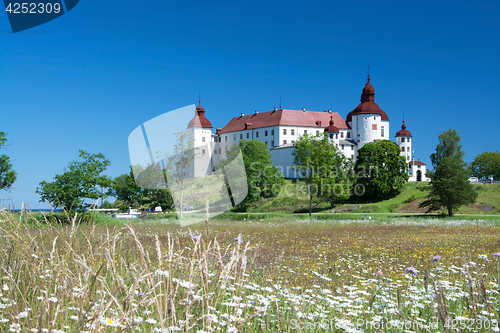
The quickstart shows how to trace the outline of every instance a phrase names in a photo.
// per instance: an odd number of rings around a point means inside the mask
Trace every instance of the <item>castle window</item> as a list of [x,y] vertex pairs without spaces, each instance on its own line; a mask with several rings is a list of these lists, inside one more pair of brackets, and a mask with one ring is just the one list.
[[283,140],[283,143],[284,145],[287,144],[287,140]]
[[203,149],[202,152],[203,155],[205,155],[205,149]]
[[247,133],[247,139],[249,139],[249,133]]
[[274,129],[271,130],[271,135],[274,135]]
[[336,136],[336,139],[338,139],[338,134],[334,135]]
[[205,142],[205,137],[202,137],[202,142]]
[[294,143],[296,141],[292,140],[291,139],[291,143]]
[[350,134],[352,133],[348,132],[347,133],[347,138],[350,138]]
[[354,150],[354,146],[351,146],[351,150]]
[[214,137],[214,142],[217,142],[217,137]]
[[341,138],[344,138],[344,132],[339,133],[341,134]]
[[317,129],[316,134],[319,134],[319,131]]
[[[418,165],[418,169],[422,168],[421,167],[421,165]],[[409,157],[409,156],[408,155],[408,157]]]
[[219,154],[221,154],[221,148],[219,148]]
[[405,152],[405,147],[402,147],[401,150],[403,152]]
[[219,139],[219,142],[221,142],[221,137],[217,138]]
[[333,139],[333,133],[330,133],[330,139]]
[[341,149],[344,150],[344,145],[341,145]]
[[294,129],[291,129],[291,135],[295,135]]
[[217,154],[217,149],[215,149],[214,152],[214,154]]
[[354,155],[351,155],[351,158],[354,158]]
[[307,134],[307,130],[304,130],[304,134]]
[[287,133],[287,129],[283,129],[283,135],[286,135]]
[[407,160],[411,159],[410,158],[410,156],[407,156]]
[[336,144],[336,148],[338,148],[338,144]]
[[407,138],[407,142],[410,142],[410,138]]
[[225,152],[227,155],[228,148],[227,150],[227,146],[225,146]]
[[265,133],[265,136],[268,136],[268,131],[266,129]]
[[227,134],[225,137],[225,141],[227,142]]
[[405,142],[405,138],[403,137],[401,142]]
[[384,127],[385,126],[381,126],[381,137],[384,137],[385,132]]
[[271,143],[271,147],[274,147],[274,140],[272,140]]
[[259,132],[257,130],[256,134],[256,137],[259,137]]
[[236,134],[234,134],[234,142],[236,139]]
[[265,142],[266,146],[268,146],[268,142],[267,141]]
[[243,138],[243,134],[240,134],[240,140],[244,139]]

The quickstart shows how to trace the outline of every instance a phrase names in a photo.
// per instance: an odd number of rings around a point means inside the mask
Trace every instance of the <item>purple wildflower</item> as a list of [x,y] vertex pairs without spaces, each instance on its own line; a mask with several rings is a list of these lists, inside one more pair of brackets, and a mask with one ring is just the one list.
[[199,236],[195,235],[196,236],[192,236],[192,239],[196,241],[197,240],[199,239]]
[[418,272],[414,267],[408,267],[407,269],[406,267],[406,272],[411,274],[415,276],[419,273]]
[[379,270],[375,273],[378,274],[376,275],[383,276],[383,272]]
[[432,260],[434,262],[440,260],[442,257],[439,255],[435,256]]
[[147,295],[143,292],[139,292],[141,293],[138,293],[137,297],[138,296],[139,297],[143,297]]
[[238,236],[239,237],[234,238],[234,241],[239,242],[241,245],[243,242],[243,240],[240,233]]
[[493,257],[500,257],[500,252],[496,252],[498,253],[493,254]]

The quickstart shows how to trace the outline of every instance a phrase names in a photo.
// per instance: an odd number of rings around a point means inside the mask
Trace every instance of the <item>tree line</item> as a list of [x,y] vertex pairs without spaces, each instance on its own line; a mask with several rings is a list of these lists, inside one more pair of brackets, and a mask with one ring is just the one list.
[[[400,148],[390,140],[377,140],[360,148],[355,163],[344,155],[328,138],[326,134],[309,135],[304,133],[295,143],[293,154],[294,159],[293,167],[299,174],[309,196],[309,213],[313,210],[313,197],[330,203],[332,207],[355,196],[365,202],[378,201],[395,196],[408,179],[408,165],[404,157],[400,156]],[[48,201],[54,206],[70,210],[83,210],[89,206],[88,200],[100,200],[105,208],[115,207],[125,211],[128,207],[141,208],[153,208],[159,205],[164,210],[172,209],[175,204],[182,204],[182,198],[180,201],[172,195],[167,184],[150,188],[138,187],[132,166],[129,173],[110,178],[104,174],[111,162],[102,154],[92,154],[80,149],[79,160],[70,162],[63,173],[55,175],[53,181],[41,181],[36,190],[42,201]],[[439,135],[439,143],[430,158],[434,169],[427,171],[427,175],[431,180],[428,188],[430,192],[428,198],[420,205],[431,210],[443,209],[451,216],[460,206],[476,202],[477,194],[468,180],[470,175],[483,179],[491,177],[500,179],[500,152],[486,152],[478,155],[470,165],[464,162],[458,133],[451,129]],[[272,163],[268,148],[264,143],[255,140],[243,141],[228,151],[228,158],[215,167],[214,171],[225,166],[241,151],[244,163],[248,194],[238,207],[244,208],[262,199],[279,196],[279,190],[284,184],[284,177]],[[17,176],[7,155],[3,154],[0,157],[0,190],[11,190]],[[192,141],[187,141],[187,135],[178,132],[179,143],[184,151],[188,151]],[[4,148],[7,141],[5,133],[0,132],[0,148]],[[148,175],[148,168],[158,168],[158,166],[145,166],[141,172]],[[112,205],[104,200],[110,196],[117,199]],[[170,161],[172,165],[179,165],[180,161]],[[232,193],[227,184],[225,190]]]

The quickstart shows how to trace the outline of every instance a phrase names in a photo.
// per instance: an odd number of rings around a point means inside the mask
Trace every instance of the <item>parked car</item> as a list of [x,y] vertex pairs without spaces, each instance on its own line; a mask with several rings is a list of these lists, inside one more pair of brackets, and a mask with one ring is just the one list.
[[470,177],[469,180],[471,183],[477,183],[479,181],[478,177]]

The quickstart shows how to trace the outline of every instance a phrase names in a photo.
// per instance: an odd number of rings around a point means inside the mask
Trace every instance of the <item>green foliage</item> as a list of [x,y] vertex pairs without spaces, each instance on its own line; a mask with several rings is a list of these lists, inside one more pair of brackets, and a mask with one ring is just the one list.
[[[4,154],[0,154],[0,190],[10,190],[17,177],[16,172],[12,168],[12,164],[11,164],[8,156]],[[0,132],[0,150],[7,140],[4,132]]]
[[472,176],[476,176],[480,179],[487,179],[491,177],[499,181],[500,177],[500,152],[485,152],[475,157],[473,162],[468,166]]
[[[157,206],[161,206],[163,210],[171,209],[173,205],[173,199],[168,189],[164,180],[165,176],[159,164],[154,165],[149,165],[145,168],[138,166],[131,167],[130,174],[123,174],[115,178],[112,182],[108,195],[118,198],[114,205],[123,211],[129,207],[140,208],[153,208]],[[139,179],[136,181],[140,184],[146,185],[148,178],[150,182],[149,188],[144,188],[137,186],[134,175],[135,173]],[[152,177],[153,174],[158,174],[160,171],[161,179],[158,177]],[[152,179],[156,179],[153,187]]]
[[463,162],[464,153],[461,149],[460,141],[460,137],[457,132],[457,131],[450,128],[449,130],[445,131],[439,135],[439,143],[436,148],[435,152],[430,156],[432,164],[435,168],[445,157],[449,157]]
[[452,216],[454,212],[458,210],[460,206],[474,203],[478,195],[473,186],[468,180],[468,170],[464,168],[463,163],[460,159],[444,156],[440,160],[434,172],[430,174],[431,180],[431,189],[429,195],[425,201],[420,204],[420,207],[429,207],[430,210],[438,210],[443,207],[447,210],[448,216]]
[[[231,190],[246,187],[239,182],[247,182],[248,194],[245,199],[241,202],[241,206],[247,206],[263,198],[269,198],[277,196],[283,185],[285,184],[283,175],[280,173],[278,168],[271,164],[271,156],[266,145],[262,142],[255,140],[241,140],[238,146],[234,146],[229,150],[227,159],[221,161],[214,169],[217,170],[225,166],[225,174],[231,177],[236,186],[230,188],[226,185],[227,190],[234,196],[238,193],[231,193]],[[245,168],[246,179],[243,177],[236,177],[244,170],[234,170],[240,165],[231,163],[238,155],[241,152],[243,159],[243,164]]]
[[298,171],[308,186],[308,190],[310,201],[309,213],[312,214],[312,199],[313,195],[328,201],[333,207],[336,202],[346,200],[350,195],[353,182],[352,173],[352,160],[347,158],[328,140],[327,133],[311,136],[305,134],[299,138],[295,144],[295,148],[293,152],[294,160],[294,169]]
[[90,154],[80,149],[79,157],[84,160],[70,162],[68,167],[63,174],[56,174],[53,182],[41,181],[36,191],[41,197],[41,202],[46,200],[55,206],[63,208],[67,210],[83,209],[85,207],[84,203],[84,199],[97,199],[103,197],[98,188],[108,188],[111,184],[111,179],[102,174],[110,163],[103,154]]
[[408,166],[404,157],[400,155],[401,151],[396,144],[389,140],[378,140],[365,144],[362,148],[358,150],[358,155],[356,163],[356,168],[358,179],[358,184],[363,185],[365,191],[361,196],[366,200],[380,200],[397,194],[409,177],[407,172]]
[[466,168],[466,164],[463,160],[464,152],[461,151],[460,138],[456,130],[450,129],[439,135],[439,141],[435,153],[431,154],[431,160],[434,167],[434,171],[428,171],[427,176],[431,179],[429,195],[426,200],[421,203],[419,207],[428,207],[430,211],[444,208],[451,217],[461,206],[474,203],[478,194],[468,180],[470,170]]

